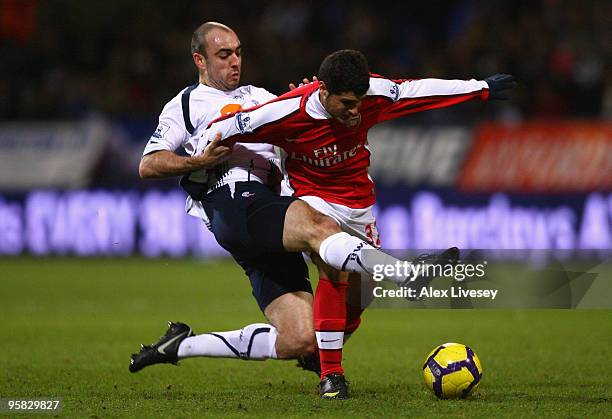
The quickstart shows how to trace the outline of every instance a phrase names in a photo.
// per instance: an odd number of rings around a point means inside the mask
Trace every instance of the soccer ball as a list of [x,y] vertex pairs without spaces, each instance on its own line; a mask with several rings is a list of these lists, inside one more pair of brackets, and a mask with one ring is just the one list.
[[477,388],[480,382],[483,370],[479,359],[473,351],[465,345],[457,343],[446,343],[437,347],[429,353],[425,361],[422,369],[426,386],[440,399],[444,399],[465,398]]

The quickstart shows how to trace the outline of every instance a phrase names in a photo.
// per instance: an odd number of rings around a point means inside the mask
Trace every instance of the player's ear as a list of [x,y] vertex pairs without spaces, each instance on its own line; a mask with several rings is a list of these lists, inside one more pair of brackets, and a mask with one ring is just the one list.
[[203,55],[197,52],[192,54],[193,59],[196,66],[200,71],[204,71],[206,68],[206,61]]

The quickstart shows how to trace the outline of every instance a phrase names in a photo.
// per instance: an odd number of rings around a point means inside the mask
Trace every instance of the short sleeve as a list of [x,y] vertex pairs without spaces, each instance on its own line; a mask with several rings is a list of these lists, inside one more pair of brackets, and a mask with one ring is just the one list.
[[151,136],[144,150],[143,155],[146,155],[156,151],[174,151],[181,147],[188,138],[188,134],[183,117],[181,104],[179,96],[168,102],[160,114],[158,124],[155,130]]

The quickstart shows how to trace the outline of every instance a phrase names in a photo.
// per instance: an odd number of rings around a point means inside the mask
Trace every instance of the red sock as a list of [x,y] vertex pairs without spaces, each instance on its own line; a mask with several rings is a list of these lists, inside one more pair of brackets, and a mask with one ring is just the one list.
[[364,309],[358,306],[346,305],[346,315],[345,338],[347,334],[351,335],[359,326],[361,322],[361,314],[363,313]]
[[342,355],[343,337],[346,324],[346,293],[347,283],[334,283],[325,277],[321,276],[315,293],[314,304],[314,323],[319,351],[321,366],[321,378],[332,373],[343,374],[342,363]]

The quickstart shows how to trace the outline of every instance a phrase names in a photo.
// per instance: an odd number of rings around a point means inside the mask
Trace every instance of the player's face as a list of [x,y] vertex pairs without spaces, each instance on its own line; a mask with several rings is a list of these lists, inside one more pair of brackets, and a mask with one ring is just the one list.
[[359,112],[359,108],[363,96],[358,96],[351,92],[346,92],[338,94],[330,94],[326,91],[323,97],[323,104],[328,113],[335,119],[349,128],[356,128],[360,125],[361,119],[361,115]]
[[240,81],[241,65],[241,47],[239,39],[235,33],[222,30],[212,30],[207,37],[206,72],[208,85],[217,89],[227,91],[236,89],[239,85]]

